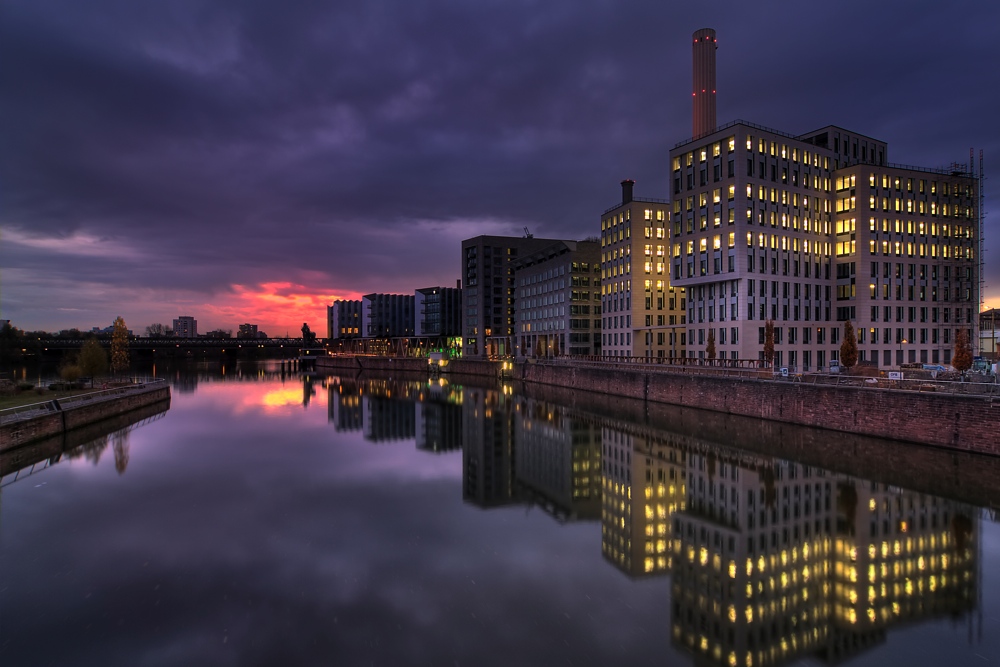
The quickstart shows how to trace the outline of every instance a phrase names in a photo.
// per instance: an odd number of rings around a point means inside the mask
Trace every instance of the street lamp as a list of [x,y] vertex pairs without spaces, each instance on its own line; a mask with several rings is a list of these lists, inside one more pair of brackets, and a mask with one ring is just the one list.
[[903,338],[900,342],[899,353],[899,365],[901,368],[903,361],[903,345],[907,344],[907,339]]

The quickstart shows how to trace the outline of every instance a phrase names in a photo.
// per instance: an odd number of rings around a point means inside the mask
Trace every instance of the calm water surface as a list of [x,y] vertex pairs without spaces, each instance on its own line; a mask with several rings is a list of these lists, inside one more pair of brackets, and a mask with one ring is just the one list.
[[[0,665],[807,665],[974,665],[1000,662],[1000,534],[990,512],[973,505],[953,478],[945,498],[888,483],[728,446],[735,443],[655,428],[623,415],[598,415],[503,389],[377,379],[283,377],[262,366],[174,373],[171,409],[18,472],[8,459],[0,491]],[[942,472],[917,469],[903,479],[931,479]]]

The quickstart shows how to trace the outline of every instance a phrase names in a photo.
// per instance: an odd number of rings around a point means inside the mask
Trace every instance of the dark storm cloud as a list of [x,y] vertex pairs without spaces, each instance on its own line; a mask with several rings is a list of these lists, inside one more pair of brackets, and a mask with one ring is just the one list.
[[[937,5],[845,3],[833,14],[777,6],[713,3],[703,8],[646,3],[454,2],[281,3],[183,2],[154,5],[110,2],[5,2],[0,29],[0,216],[8,240],[0,249],[3,267],[108,285],[126,275],[134,287],[225,299],[235,285],[290,281],[324,291],[404,291],[457,279],[457,240],[480,233],[519,233],[524,225],[540,236],[580,238],[596,233],[599,212],[618,199],[617,181],[635,177],[640,195],[667,198],[667,150],[689,135],[690,32],[707,24],[719,30],[719,122],[740,118],[796,133],[833,123],[889,141],[892,160],[935,167],[966,158],[969,145],[1000,151],[991,113],[999,105],[980,73],[997,62],[997,9],[983,3],[953,3],[946,31]],[[81,233],[93,236],[108,262],[59,262]],[[66,248],[25,253],[24,237],[65,240]],[[18,302],[33,299],[28,279],[4,288]]]

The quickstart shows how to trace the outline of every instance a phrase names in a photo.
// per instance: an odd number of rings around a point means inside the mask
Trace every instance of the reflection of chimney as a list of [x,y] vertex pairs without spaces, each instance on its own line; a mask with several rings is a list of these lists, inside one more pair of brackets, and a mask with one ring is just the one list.
[[633,198],[633,188],[635,181],[630,179],[626,179],[621,182],[622,190],[622,203],[625,204],[632,202]]
[[693,136],[698,137],[712,132],[716,127],[716,55],[717,43],[714,29],[706,28],[696,31],[693,35]]

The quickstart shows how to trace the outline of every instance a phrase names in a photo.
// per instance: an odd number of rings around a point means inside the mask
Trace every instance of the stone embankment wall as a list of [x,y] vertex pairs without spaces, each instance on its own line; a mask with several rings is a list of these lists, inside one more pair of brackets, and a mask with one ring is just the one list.
[[23,420],[11,422],[0,426],[0,451],[6,451],[44,438],[48,438],[143,407],[170,400],[170,386],[164,383],[160,386],[150,387],[147,391],[96,401],[35,417]]

